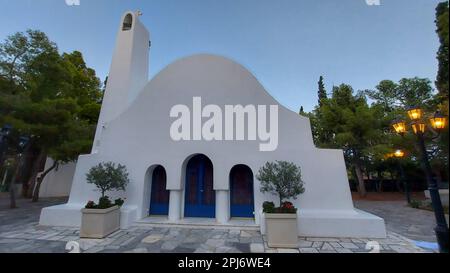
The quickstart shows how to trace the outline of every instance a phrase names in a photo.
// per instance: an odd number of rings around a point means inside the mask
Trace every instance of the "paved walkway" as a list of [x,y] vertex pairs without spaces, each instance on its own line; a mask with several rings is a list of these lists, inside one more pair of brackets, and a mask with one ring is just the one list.
[[[242,231],[234,229],[213,229],[169,227],[152,227],[148,226],[135,226],[128,229],[118,231],[103,239],[80,239],[78,228],[48,227],[28,226],[18,230],[0,233],[0,252],[15,252],[52,253],[67,252],[66,247],[68,242],[77,242],[81,252],[92,253],[112,253],[200,253],[291,253],[346,253],[369,252],[366,248],[367,243],[373,241],[369,239],[331,238],[299,238],[299,247],[295,249],[269,248],[264,237],[257,231],[250,230]],[[413,246],[408,240],[397,234],[389,232],[388,238],[376,240],[381,253],[414,253],[426,251]]]
[[42,208],[45,207],[60,204],[67,202],[67,198],[46,198],[42,199],[38,202],[34,203],[28,199],[18,198],[16,201],[17,209],[9,209],[10,202],[8,193],[0,193],[0,233],[13,230],[18,228],[22,229],[23,227],[34,226],[39,222],[40,213]]
[[[365,201],[359,200],[354,202],[356,207],[381,217],[385,219],[387,230],[400,234],[412,240],[431,242],[436,242],[434,231],[435,223],[434,213],[432,211],[410,208],[405,201]],[[448,222],[448,214],[447,216],[447,224]]]
[[67,252],[66,247],[73,245],[78,245],[81,252],[149,252],[188,253],[192,252],[201,253],[260,253],[264,252],[293,253],[339,253],[370,252],[366,247],[368,242],[372,245],[379,245],[380,252],[428,252],[413,245],[410,240],[392,231],[388,231],[388,238],[380,239],[375,243],[371,240],[366,238],[355,239],[345,238],[299,238],[299,246],[295,249],[276,249],[267,247],[266,238],[256,230],[241,230],[230,228],[170,227],[145,224],[138,224],[126,230],[120,230],[103,239],[80,239],[78,228],[54,227],[37,226],[40,208],[51,205],[65,202],[65,199],[46,199],[38,203],[32,203],[28,200],[19,200],[19,209],[9,210],[4,202],[0,202],[0,252],[38,252],[53,253]]

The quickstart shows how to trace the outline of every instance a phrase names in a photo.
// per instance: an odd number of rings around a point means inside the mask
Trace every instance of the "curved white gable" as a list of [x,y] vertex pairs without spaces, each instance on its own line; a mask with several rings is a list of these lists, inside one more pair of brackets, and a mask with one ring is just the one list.
[[[212,159],[227,164],[227,172],[236,161],[245,163],[255,158],[268,157],[282,159],[285,153],[297,153],[314,149],[309,120],[281,106],[266,92],[253,75],[240,65],[226,58],[210,55],[195,55],[178,61],[170,65],[152,79],[125,112],[108,124],[102,133],[100,146],[98,150],[100,154],[115,156],[131,153],[135,155],[145,151],[152,154],[157,154],[156,162],[149,162],[150,158],[143,159],[149,166],[153,163],[164,163],[166,148],[171,147],[170,153],[180,161],[175,163],[177,167],[184,159],[194,153],[204,153]],[[209,104],[215,104],[223,108],[226,105],[279,105],[279,137],[277,150],[273,152],[259,152],[260,141],[224,141],[175,141],[170,138],[170,126],[175,119],[169,116],[170,110],[174,105],[181,104],[191,106],[193,97],[201,97],[203,106]],[[124,143],[112,150],[110,145],[119,142]],[[226,188],[229,186],[216,184],[217,188]],[[228,153],[234,153],[234,159],[228,158]],[[180,187],[175,185],[171,183],[172,187]]]

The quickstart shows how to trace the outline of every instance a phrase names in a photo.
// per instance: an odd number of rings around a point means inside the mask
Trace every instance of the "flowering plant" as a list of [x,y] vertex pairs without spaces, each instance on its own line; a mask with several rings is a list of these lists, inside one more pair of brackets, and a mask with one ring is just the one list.
[[94,201],[90,201],[86,204],[85,208],[92,209],[106,209],[115,206],[121,206],[124,204],[124,200],[120,198],[116,199],[113,203],[110,199],[105,193],[108,191],[125,191],[126,186],[130,181],[128,175],[129,175],[124,165],[118,164],[118,166],[112,162],[107,162],[105,163],[100,163],[96,166],[92,167],[86,175],[87,183],[94,184],[98,189],[101,193],[101,197],[100,197],[97,205]]
[[281,207],[284,209],[293,209],[294,207],[292,203],[287,201],[285,203],[284,201]]
[[268,162],[262,167],[260,169],[256,178],[261,182],[261,187],[260,191],[264,193],[268,192],[278,196],[280,207],[275,207],[274,202],[264,202],[263,207],[263,211],[266,213],[296,213],[297,210],[291,202],[283,200],[290,199],[296,199],[298,195],[302,194],[305,190],[303,181],[301,175],[301,168],[293,163],[284,161],[277,161],[273,162]]
[[114,206],[118,206],[120,207],[124,204],[125,200],[121,199],[122,198],[115,199],[114,203],[112,202],[111,201],[108,196],[104,196],[106,197],[101,197],[99,200],[99,204],[97,204],[93,201],[88,201],[85,207],[85,208],[90,209],[106,209]]
[[274,203],[266,201],[266,202],[263,203],[263,212],[266,213],[295,213],[298,211],[297,210],[291,202],[287,201],[282,203],[281,207],[275,207]]
[[85,207],[86,208],[91,209],[96,207],[96,206],[95,202],[90,200],[90,202],[89,200]]

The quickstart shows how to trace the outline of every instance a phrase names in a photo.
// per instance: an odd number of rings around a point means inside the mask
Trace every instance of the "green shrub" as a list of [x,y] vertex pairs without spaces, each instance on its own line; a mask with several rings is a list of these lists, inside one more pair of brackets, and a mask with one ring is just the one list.
[[265,201],[263,204],[263,212],[266,213],[273,213],[275,208],[275,204],[273,202]]
[[263,211],[266,213],[296,213],[297,210],[290,201],[282,202],[286,199],[296,199],[298,195],[304,193],[304,183],[301,177],[301,168],[293,163],[284,161],[276,161],[274,162],[267,162],[264,166],[260,168],[256,177],[261,183],[260,191],[264,193],[268,192],[278,196],[280,205],[280,207],[275,207],[274,202],[264,202],[263,207]]
[[410,205],[412,208],[420,208],[422,204],[423,203],[419,200],[411,200]]
[[115,200],[114,204],[120,207],[124,204],[125,201],[123,199],[119,198]]
[[93,208],[104,209],[115,206],[123,206],[124,200],[120,199],[116,199],[114,203],[112,203],[108,196],[104,195],[108,191],[120,191],[120,190],[124,191],[129,182],[128,173],[125,166],[120,164],[116,165],[115,163],[111,162],[101,163],[93,167],[92,167],[86,175],[87,183],[93,184],[97,187],[101,194],[98,205],[91,201],[87,202],[86,208]]
[[114,203],[111,202],[108,196],[104,196],[106,197],[100,197],[99,202],[99,204],[97,204],[93,201],[88,201],[88,202],[85,207],[85,208],[92,209],[106,209],[114,206],[118,206],[120,207],[124,204],[124,200],[120,198],[116,199],[115,199]]
[[105,197],[100,197],[99,199],[99,203],[97,207],[97,208],[102,209],[106,209],[111,207],[114,206],[108,196],[103,196]]

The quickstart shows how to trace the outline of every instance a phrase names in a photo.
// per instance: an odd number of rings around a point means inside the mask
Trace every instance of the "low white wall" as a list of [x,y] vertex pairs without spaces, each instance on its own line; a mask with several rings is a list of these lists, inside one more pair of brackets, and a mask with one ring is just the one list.
[[[297,212],[298,228],[298,235],[306,237],[327,237],[350,238],[375,238],[379,239],[386,238],[386,234],[385,223],[383,219],[379,217],[358,209],[341,211],[339,210],[300,210]],[[265,214],[260,211],[260,230],[262,234],[266,234]]]
[[[42,197],[56,197],[69,196],[72,184],[73,178],[75,172],[76,162],[72,162],[60,166],[49,173],[45,177],[40,189],[39,196]],[[49,168],[53,164],[53,160],[51,158],[47,158],[45,169]]]
[[[447,206],[449,205],[449,190],[447,189],[441,189],[440,188],[439,193],[441,200],[442,205]],[[427,199],[431,199],[429,190],[425,190],[424,192]]]

